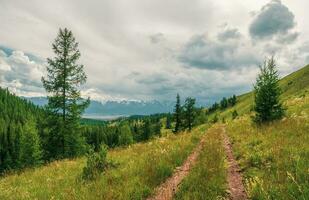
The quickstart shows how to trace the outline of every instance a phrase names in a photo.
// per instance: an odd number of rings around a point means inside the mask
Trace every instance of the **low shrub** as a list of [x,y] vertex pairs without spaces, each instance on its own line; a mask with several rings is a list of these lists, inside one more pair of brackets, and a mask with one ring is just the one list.
[[87,180],[93,180],[100,174],[108,167],[108,163],[106,158],[107,154],[107,147],[102,145],[100,148],[99,152],[94,152],[92,149],[87,153],[86,158],[87,156],[87,161],[86,165],[83,169],[82,174],[82,179]]

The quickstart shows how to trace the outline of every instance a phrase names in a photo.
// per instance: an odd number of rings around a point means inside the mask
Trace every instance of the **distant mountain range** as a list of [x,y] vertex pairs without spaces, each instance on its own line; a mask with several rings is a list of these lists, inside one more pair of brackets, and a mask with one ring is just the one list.
[[[164,113],[173,112],[174,102],[162,102],[154,100],[152,101],[110,101],[102,102],[91,100],[90,106],[86,110],[84,114],[85,117],[94,118],[100,118],[103,116],[109,116],[112,118],[115,116],[120,116],[141,115],[148,115],[158,113]],[[36,105],[43,106],[47,104],[47,97],[24,97],[32,102]]]

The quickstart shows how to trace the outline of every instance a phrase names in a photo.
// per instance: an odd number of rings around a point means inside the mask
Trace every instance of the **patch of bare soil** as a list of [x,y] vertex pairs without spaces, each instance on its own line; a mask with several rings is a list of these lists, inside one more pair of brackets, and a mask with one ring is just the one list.
[[229,187],[228,192],[229,194],[228,199],[233,200],[247,200],[248,198],[246,193],[244,187],[242,180],[242,176],[240,172],[240,169],[233,155],[233,153],[232,146],[226,133],[224,128],[221,129],[223,129],[222,133],[224,149],[225,149],[228,163],[228,174],[227,178],[228,186]]

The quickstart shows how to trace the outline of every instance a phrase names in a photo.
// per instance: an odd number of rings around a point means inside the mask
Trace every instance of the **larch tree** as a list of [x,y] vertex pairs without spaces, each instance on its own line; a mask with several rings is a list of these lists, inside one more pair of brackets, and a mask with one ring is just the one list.
[[278,72],[276,69],[276,63],[273,57],[265,61],[260,67],[260,73],[257,78],[256,83],[254,86],[255,104],[254,109],[256,113],[254,118],[254,122],[261,123],[278,119],[282,118],[284,114],[284,110],[281,103],[279,98],[281,93],[281,90],[279,86],[279,77]]
[[83,65],[77,63],[77,62],[81,55],[78,49],[78,44],[75,39],[72,32],[66,28],[64,29],[59,29],[59,32],[52,46],[55,56],[54,58],[48,58],[47,76],[42,78],[43,85],[48,93],[48,105],[47,107],[50,114],[48,119],[50,128],[48,145],[51,147],[49,153],[51,158],[66,157],[73,157],[79,155],[84,149],[85,143],[80,135],[79,124],[82,113],[89,104],[89,99],[85,100],[82,99],[79,87],[86,82],[87,77],[83,69]]

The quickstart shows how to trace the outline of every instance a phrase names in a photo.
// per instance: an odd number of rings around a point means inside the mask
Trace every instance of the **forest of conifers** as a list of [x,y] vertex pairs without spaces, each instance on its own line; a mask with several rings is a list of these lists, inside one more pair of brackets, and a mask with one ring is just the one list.
[[[0,166],[0,174],[12,170],[21,169],[27,167],[36,166],[55,159],[50,156],[50,151],[54,149],[56,151],[57,147],[49,145],[47,140],[48,128],[46,122],[47,114],[43,107],[39,107],[28,101],[12,94],[6,89],[0,88]],[[145,141],[153,137],[160,136],[162,127],[169,129],[173,129],[174,119],[173,114],[156,114],[148,116],[134,116],[115,120],[107,122],[99,121],[88,119],[82,119],[80,125],[80,130],[84,140],[85,148],[85,153],[90,149],[98,150],[102,144],[106,145],[111,148],[118,146],[123,146],[138,142]],[[234,103],[231,96],[228,104],[225,103],[226,98],[223,99],[220,104],[217,103],[208,113],[199,108],[194,108],[194,119],[193,126],[198,125],[207,121],[207,115],[215,109],[223,109],[227,106],[232,106]],[[182,129],[185,129],[185,122],[183,122]]]
[[[46,133],[45,116],[46,114],[43,108],[34,105],[26,100],[13,95],[6,89],[0,89],[0,147],[0,172],[32,166],[40,164],[50,160],[47,151],[50,151],[49,145],[45,142]],[[89,148],[93,147],[96,151],[102,143],[110,147],[128,144],[139,141],[146,140],[154,135],[160,135],[161,124],[160,120],[164,115],[154,115],[147,117],[142,117],[135,119],[124,119],[107,123],[102,122],[100,123],[91,124],[91,120],[82,120],[83,124],[81,128],[82,134],[85,139],[85,145]],[[52,147],[56,149],[58,147]]]

